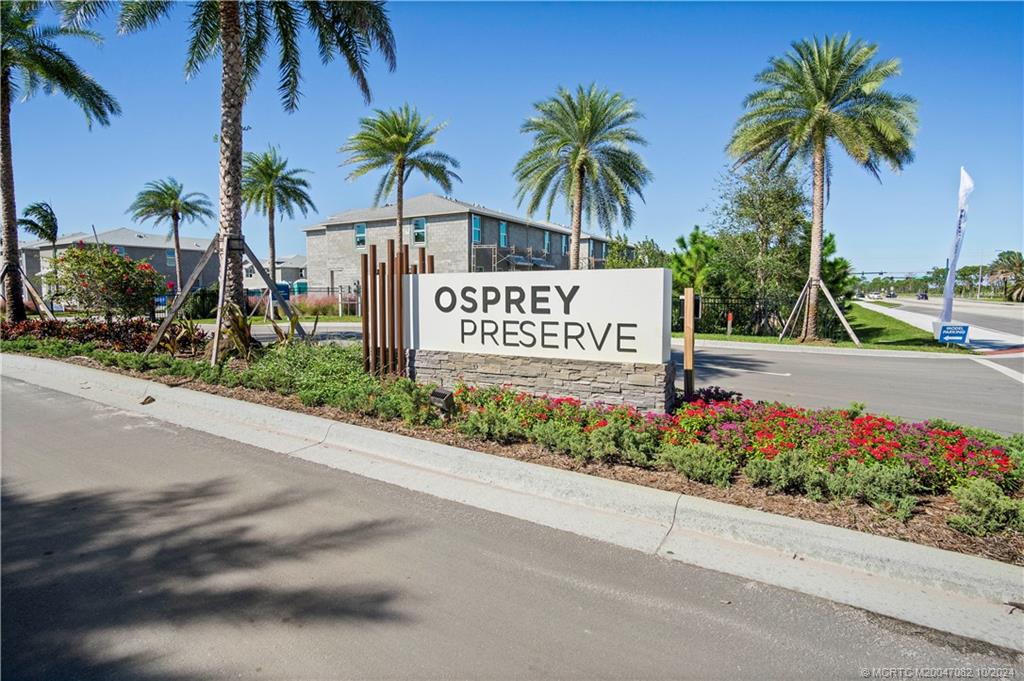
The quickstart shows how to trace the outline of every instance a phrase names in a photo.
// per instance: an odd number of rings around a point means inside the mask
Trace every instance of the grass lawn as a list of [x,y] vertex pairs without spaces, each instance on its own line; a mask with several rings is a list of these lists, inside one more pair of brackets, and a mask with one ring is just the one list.
[[871,304],[889,308],[899,308],[901,304],[888,301],[876,300],[870,300],[865,302],[867,302]]
[[[948,347],[935,341],[931,334],[881,313],[875,312],[854,304],[846,314],[848,321],[860,340],[864,349],[910,350],[937,352],[969,353],[973,351],[957,346]],[[696,337],[700,339],[768,343],[779,343],[777,337],[752,336],[698,333]],[[824,341],[813,344],[830,347],[856,347],[852,341],[846,340],[837,342]],[[783,340],[781,344],[801,344],[794,340],[788,338]],[[682,337],[682,332],[674,332],[673,337]]]

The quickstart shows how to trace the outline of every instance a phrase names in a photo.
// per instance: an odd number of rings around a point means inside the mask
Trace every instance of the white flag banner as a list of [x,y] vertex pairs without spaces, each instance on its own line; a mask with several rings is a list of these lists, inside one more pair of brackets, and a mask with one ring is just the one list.
[[952,311],[957,265],[961,249],[966,223],[966,217],[968,206],[968,197],[974,188],[974,182],[965,169],[961,166],[958,202],[958,213],[955,234],[947,262],[947,275],[944,290],[944,296],[943,307],[940,321],[947,323],[952,320]]

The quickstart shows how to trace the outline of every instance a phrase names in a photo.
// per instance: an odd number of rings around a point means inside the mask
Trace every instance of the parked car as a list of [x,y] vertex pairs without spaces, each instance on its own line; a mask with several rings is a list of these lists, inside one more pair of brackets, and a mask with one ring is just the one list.
[[928,300],[928,293],[926,292],[918,292],[916,296],[917,300]]
[[872,292],[867,295],[868,300],[881,300],[882,298],[881,294],[877,292]]

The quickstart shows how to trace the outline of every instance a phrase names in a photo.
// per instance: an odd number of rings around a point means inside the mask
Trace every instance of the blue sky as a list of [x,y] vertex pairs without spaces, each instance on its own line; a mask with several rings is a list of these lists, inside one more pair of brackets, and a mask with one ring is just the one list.
[[[246,149],[259,150],[275,143],[294,165],[312,170],[313,197],[321,216],[371,203],[375,177],[348,183],[337,149],[372,107],[393,107],[407,101],[448,125],[437,146],[460,160],[463,183],[452,192],[458,198],[517,213],[511,169],[530,141],[518,131],[533,102],[551,95],[558,86],[594,82],[633,97],[647,117],[639,127],[650,143],[642,153],[655,176],[638,208],[631,237],[651,236],[666,248],[696,223],[704,223],[716,195],[715,180],[729,162],[723,150],[754,75],[798,37],[848,32],[879,44],[881,57],[901,57],[904,73],[890,87],[918,98],[920,122],[915,161],[900,176],[885,170],[881,183],[837,154],[825,229],[837,234],[839,249],[860,270],[919,271],[944,263],[954,225],[959,165],[965,165],[976,181],[961,264],[990,260],[999,249],[1021,249],[1024,238],[1022,104],[1024,7],[1021,3],[791,4],[391,3],[389,7],[398,45],[398,69],[390,74],[377,60],[369,73],[375,101],[368,108],[340,65],[322,66],[307,35],[301,110],[287,115],[279,106],[273,60],[267,66],[245,109]],[[173,175],[190,190],[207,192],[216,203],[219,105],[219,61],[210,62],[199,77],[186,83],[182,71],[189,7],[183,4],[158,28],[136,36],[116,37],[109,20],[98,26],[108,39],[100,49],[84,43],[68,43],[70,53],[118,98],[125,112],[108,127],[87,129],[81,114],[65,99],[42,96],[14,106],[12,119],[18,206],[37,200],[50,200],[67,232],[133,225],[124,211],[144,182]],[[279,224],[278,253],[305,252],[301,228],[316,217]],[[266,230],[262,216],[249,214],[243,226],[256,252],[265,253]],[[437,189],[414,177],[406,188],[407,196]],[[212,225],[186,227],[188,234],[211,235]]]

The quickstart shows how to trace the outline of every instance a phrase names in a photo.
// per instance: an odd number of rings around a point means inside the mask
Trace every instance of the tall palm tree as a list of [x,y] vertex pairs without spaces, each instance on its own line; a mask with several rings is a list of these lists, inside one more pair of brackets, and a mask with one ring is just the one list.
[[803,339],[816,339],[817,300],[821,271],[824,205],[831,174],[830,144],[837,144],[856,162],[877,177],[883,162],[897,172],[913,159],[912,144],[917,125],[916,102],[912,97],[883,90],[886,81],[900,73],[900,61],[896,59],[873,62],[879,47],[847,36],[795,41],[791,51],[782,57],[771,58],[768,67],[754,79],[763,86],[744,100],[745,113],[739,118],[727,150],[740,165],[762,157],[772,167],[786,168],[793,159],[810,160],[813,170],[812,221],[809,270],[809,286]]
[[[378,50],[390,70],[395,68],[395,43],[383,0],[351,1],[309,0],[302,2],[267,2],[260,0],[201,0],[191,4],[190,36],[185,67],[186,77],[195,76],[202,66],[218,53],[221,57],[220,180],[220,233],[226,236],[241,236],[242,214],[242,112],[245,98],[256,80],[271,41],[277,45],[279,80],[278,89],[284,109],[290,113],[297,109],[300,96],[301,66],[300,31],[306,25],[313,34],[321,60],[325,65],[339,58],[345,65],[368,103],[372,97],[366,75],[371,51]],[[163,19],[179,4],[173,0],[124,0],[120,5],[118,28],[119,33],[133,33],[151,26]],[[65,0],[64,21],[72,26],[81,26],[91,21],[115,4],[109,0]],[[226,300],[244,307],[244,290],[240,251],[228,250]]]
[[549,221],[555,201],[564,200],[571,214],[570,269],[578,269],[583,213],[609,234],[615,221],[621,218],[624,227],[631,226],[634,216],[631,200],[632,194],[643,200],[642,187],[654,177],[632,145],[646,145],[646,141],[632,126],[644,116],[635,109],[635,100],[624,98],[621,93],[612,93],[593,84],[586,88],[580,85],[574,93],[562,88],[550,99],[534,104],[535,114],[521,125],[521,132],[533,134],[533,146],[517,163],[513,174],[518,184],[516,195],[519,206],[526,200],[528,213],[532,216],[544,202]]
[[172,177],[164,179],[148,182],[137,195],[127,211],[135,221],[141,222],[152,219],[155,226],[166,222],[169,226],[168,236],[172,238],[175,257],[175,293],[178,294],[185,282],[182,277],[179,227],[182,222],[193,222],[197,220],[216,218],[211,203],[207,195],[200,192],[185,192],[182,184]]
[[445,122],[432,127],[429,119],[424,120],[416,109],[406,104],[396,110],[376,110],[374,116],[360,119],[360,128],[338,152],[350,154],[344,163],[357,165],[347,178],[353,180],[372,171],[383,169],[385,173],[378,185],[374,200],[376,206],[395,189],[396,193],[396,225],[398,249],[403,247],[404,185],[414,171],[435,182],[447,193],[451,192],[453,180],[461,182],[461,178],[451,169],[459,167],[459,162],[447,154],[439,151],[423,151],[435,143],[437,135],[447,126]]
[[303,169],[289,169],[285,158],[279,156],[275,147],[270,147],[265,153],[246,152],[243,159],[242,195],[247,209],[251,208],[268,217],[270,276],[272,282],[277,283],[276,265],[275,216],[278,210],[293,219],[296,209],[304,216],[311,210],[317,210],[307,191],[310,182],[299,176],[310,171]]
[[11,133],[11,106],[13,98],[27,99],[41,89],[48,94],[58,91],[81,108],[90,126],[93,120],[107,126],[110,116],[120,114],[120,107],[114,98],[88,75],[59,47],[57,39],[69,37],[81,37],[97,42],[102,41],[95,33],[78,28],[39,25],[41,2],[18,1],[0,2],[0,214],[3,230],[3,263],[7,272],[4,282],[4,293],[6,300],[6,318],[12,322],[26,319],[17,238],[17,221]]
[[992,280],[1004,282],[1004,293],[1007,299],[1018,301],[1024,301],[1024,257],[1020,251],[1004,251],[999,253],[996,260],[991,266],[989,275]]
[[[57,270],[57,249],[56,242],[58,238],[59,228],[57,216],[48,202],[35,202],[23,208],[23,217],[17,220],[17,225],[25,231],[39,239],[48,242],[51,246],[51,257],[50,266],[56,276]],[[53,309],[54,292],[51,291],[50,309]]]

